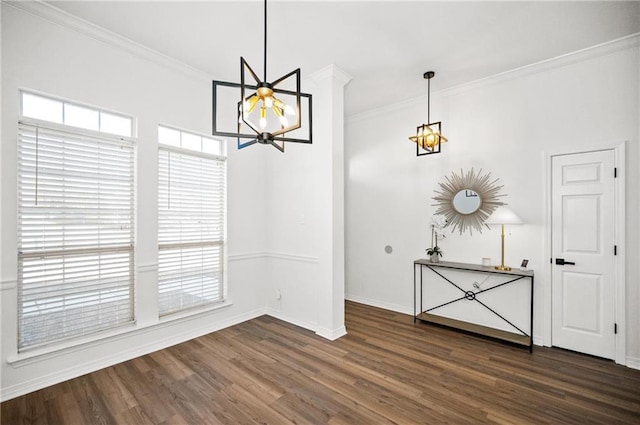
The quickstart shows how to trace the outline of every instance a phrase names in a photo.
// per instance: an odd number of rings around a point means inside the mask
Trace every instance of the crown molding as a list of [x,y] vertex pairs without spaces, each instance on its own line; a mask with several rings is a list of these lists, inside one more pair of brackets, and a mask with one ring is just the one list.
[[[640,46],[640,32],[586,48],[503,72],[452,87],[436,91],[431,93],[432,98],[438,98],[456,95],[469,91],[515,79],[560,68],[588,60],[593,59]],[[396,111],[421,105],[426,101],[427,95],[421,95],[375,109],[354,114],[345,118],[345,123],[352,123],[370,119]]]
[[334,64],[331,64],[327,66],[316,71],[312,73],[309,77],[314,83],[318,84],[319,82],[329,78],[333,78],[339,83],[344,86],[350,81],[351,81],[353,77],[339,67]]
[[589,47],[555,57],[537,62],[467,83],[450,88],[441,90],[439,95],[444,96],[455,95],[469,90],[490,85],[547,71],[552,69],[556,69],[593,59],[640,46],[640,32],[627,36]]
[[73,31],[124,51],[199,81],[210,82],[213,78],[209,73],[193,67],[173,58],[90,22],[69,13],[41,0],[32,1],[3,1],[2,4]]

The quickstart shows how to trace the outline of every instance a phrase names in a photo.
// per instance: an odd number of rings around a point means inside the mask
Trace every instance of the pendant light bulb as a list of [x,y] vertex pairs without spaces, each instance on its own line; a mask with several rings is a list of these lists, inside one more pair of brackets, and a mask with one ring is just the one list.
[[267,108],[272,108],[273,106],[273,98],[270,96],[268,96],[264,98],[264,103]]

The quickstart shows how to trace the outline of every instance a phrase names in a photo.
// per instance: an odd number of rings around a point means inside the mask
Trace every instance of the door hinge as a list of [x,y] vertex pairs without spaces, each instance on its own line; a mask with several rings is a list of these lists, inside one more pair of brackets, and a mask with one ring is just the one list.
[[617,331],[617,323],[614,323],[614,334],[615,334],[619,333]]
[[617,167],[614,167],[614,178],[617,178]]
[[614,256],[618,255],[617,254],[617,245],[614,245]]

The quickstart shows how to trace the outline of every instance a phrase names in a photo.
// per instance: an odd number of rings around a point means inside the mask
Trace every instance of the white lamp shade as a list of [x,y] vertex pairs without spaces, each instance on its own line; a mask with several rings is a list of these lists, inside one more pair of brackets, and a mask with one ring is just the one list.
[[507,224],[523,224],[523,221],[509,208],[505,206],[499,206],[485,222],[487,224],[500,224],[498,225]]

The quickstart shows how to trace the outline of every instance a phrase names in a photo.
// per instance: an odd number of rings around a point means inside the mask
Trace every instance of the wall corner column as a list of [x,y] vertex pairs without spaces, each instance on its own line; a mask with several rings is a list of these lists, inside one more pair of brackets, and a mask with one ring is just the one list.
[[312,91],[314,113],[313,120],[313,152],[315,168],[315,175],[317,227],[318,268],[317,283],[318,317],[316,333],[321,336],[330,340],[334,340],[346,334],[344,318],[345,271],[344,202],[344,88],[352,77],[335,65],[330,65],[313,73],[310,77],[314,87]]

